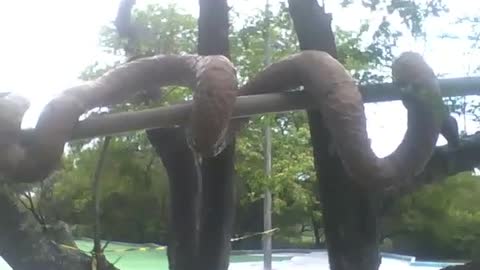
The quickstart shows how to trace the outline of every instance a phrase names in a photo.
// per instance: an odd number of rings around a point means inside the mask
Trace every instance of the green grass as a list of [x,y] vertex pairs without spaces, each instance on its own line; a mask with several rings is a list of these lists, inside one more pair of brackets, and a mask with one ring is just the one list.
[[[168,262],[165,248],[164,250],[160,250],[146,246],[132,245],[128,244],[110,243],[105,251],[105,255],[110,262],[118,262],[114,265],[123,270],[134,269],[143,269],[147,270],[154,269],[168,269]],[[86,252],[90,252],[94,243],[88,240],[77,240],[77,244],[80,249]]]
[[[119,243],[115,242],[108,245],[107,249],[105,251],[105,255],[110,262],[119,261],[114,265],[123,270],[132,270],[136,269],[149,270],[168,270],[168,261],[165,248],[151,245],[140,245],[124,243]],[[232,255],[229,261],[233,263],[240,262],[255,262],[263,260],[263,255],[257,254],[250,255]],[[86,252],[90,252],[93,245],[92,241],[88,240],[77,240],[77,244],[80,249]],[[291,260],[290,256],[278,257],[273,256],[273,261]]]

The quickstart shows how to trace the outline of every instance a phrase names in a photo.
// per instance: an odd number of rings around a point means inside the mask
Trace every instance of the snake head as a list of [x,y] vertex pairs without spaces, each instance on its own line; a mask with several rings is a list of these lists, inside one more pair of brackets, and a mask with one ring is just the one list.
[[431,68],[426,62],[422,55],[418,53],[414,52],[403,52],[399,57],[395,59],[392,65],[392,75],[394,83],[401,87],[405,87],[410,84],[419,83],[428,79],[436,78],[434,71]]
[[414,52],[404,52],[393,62],[392,71],[393,83],[400,87],[402,100],[405,107],[410,108],[415,107],[424,109],[423,113],[433,113],[433,119],[437,128],[442,126],[449,116],[448,107],[444,104],[439,84],[434,72],[421,55]]
[[394,60],[392,67],[392,74],[393,84],[400,89],[402,99],[406,100],[421,99],[430,99],[432,95],[436,96],[437,98],[441,98],[441,94],[435,74],[431,67],[426,62],[421,54],[414,52],[404,52],[399,57]]
[[[187,143],[190,148],[196,153],[203,157],[215,157],[223,151],[227,145],[227,140],[226,136],[228,128],[226,128],[217,136],[215,141],[203,141],[198,140],[203,138],[200,136],[194,132],[191,127],[186,127],[186,133]],[[210,136],[210,139],[216,137]]]

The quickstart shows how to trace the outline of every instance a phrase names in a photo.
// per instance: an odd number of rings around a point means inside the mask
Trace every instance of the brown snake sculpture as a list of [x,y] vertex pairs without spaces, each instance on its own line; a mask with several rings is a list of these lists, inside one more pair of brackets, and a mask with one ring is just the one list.
[[43,179],[55,169],[63,152],[65,144],[70,137],[80,116],[87,111],[97,107],[113,105],[124,101],[133,96],[132,89],[143,89],[153,85],[158,87],[172,85],[191,87],[193,91],[194,103],[187,128],[187,132],[191,148],[202,156],[210,156],[218,154],[223,148],[226,134],[237,93],[237,83],[235,70],[231,62],[225,56],[206,56],[188,55],[182,56],[161,55],[141,59],[127,63],[107,73],[96,80],[67,90],[50,102],[42,112],[32,135],[28,138],[10,138],[17,141],[10,149],[21,149],[23,153],[20,158],[10,160],[8,164],[0,164],[1,173],[9,179],[21,182],[31,182]]
[[[403,141],[392,154],[384,158],[378,158],[371,149],[367,133],[363,101],[355,81],[339,62],[326,53],[318,51],[303,51],[269,66],[238,91],[234,67],[227,58],[220,56],[158,56],[140,59],[126,64],[87,84],[70,89],[49,103],[41,115],[32,138],[16,142],[24,152],[22,158],[11,161],[8,166],[0,164],[1,172],[9,178],[26,182],[39,180],[47,176],[59,161],[66,141],[70,138],[80,115],[93,108],[122,102],[134,94],[130,90],[154,86],[178,85],[192,87],[194,95],[194,103],[187,131],[190,146],[202,156],[216,155],[223,149],[236,95],[248,95],[288,90],[301,86],[316,101],[334,141],[335,147],[347,170],[360,186],[370,189],[385,189],[400,183],[409,181],[424,168],[431,155],[446,117],[445,110],[435,75],[420,55],[413,53],[404,53],[393,63],[394,79],[406,86],[404,103],[408,110],[408,128]],[[402,72],[414,66],[417,72]]]

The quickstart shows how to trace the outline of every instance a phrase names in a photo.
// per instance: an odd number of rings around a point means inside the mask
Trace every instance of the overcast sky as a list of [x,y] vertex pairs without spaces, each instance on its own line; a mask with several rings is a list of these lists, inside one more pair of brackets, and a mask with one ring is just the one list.
[[[11,91],[27,97],[31,100],[32,105],[24,120],[24,126],[32,126],[45,103],[62,90],[79,83],[78,76],[85,67],[105,57],[98,45],[99,30],[102,26],[110,23],[114,19],[119,1],[77,0],[22,0],[6,1],[2,2],[0,18],[0,32],[2,36],[2,42],[0,46],[0,92]],[[480,64],[480,53],[468,55],[468,43],[461,40],[441,40],[435,37],[445,32],[455,33],[461,35],[467,34],[469,29],[453,23],[457,17],[475,14],[480,14],[480,1],[464,0],[446,0],[451,11],[449,16],[429,20],[426,25],[428,35],[427,42],[404,38],[399,45],[398,51],[414,50],[424,54],[428,62],[434,67],[435,71],[448,77],[467,76],[472,65]],[[367,104],[368,129],[372,140],[372,146],[377,154],[384,156],[394,150],[403,136],[406,125],[406,113],[401,104],[397,103]],[[332,12],[334,17],[334,24],[348,30],[357,30],[361,19],[371,18],[379,20],[364,9],[358,8],[340,9],[339,4],[340,0],[326,0],[327,11]],[[264,6],[264,1],[256,0],[230,0],[236,10],[244,14],[248,14]],[[198,0],[175,0],[177,4],[187,12],[198,15]],[[167,4],[173,1],[157,0],[137,0],[137,8],[155,2]],[[469,123],[470,132],[478,128]],[[269,0],[274,6],[277,1]]]

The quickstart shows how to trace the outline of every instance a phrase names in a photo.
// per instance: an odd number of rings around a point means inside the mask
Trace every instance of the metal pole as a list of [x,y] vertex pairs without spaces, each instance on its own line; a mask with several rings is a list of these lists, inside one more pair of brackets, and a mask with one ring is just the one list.
[[[265,177],[270,181],[272,166],[272,139],[270,123],[271,117],[267,114],[264,129],[264,134],[265,144],[264,148],[265,170]],[[266,0],[265,9],[265,32],[264,38],[265,52],[264,65],[266,66],[270,65],[272,61],[270,25],[270,11],[269,0]],[[272,227],[272,194],[268,187],[266,188],[264,195],[264,231],[270,231]],[[264,267],[264,270],[272,270],[272,234],[268,233],[263,236]]]
[[[76,127],[70,140],[85,139],[100,136],[104,136],[152,128],[162,127],[166,127],[185,124],[188,120],[191,109],[192,102],[186,102],[186,103],[155,108],[134,112],[123,112],[110,114],[99,116],[93,116],[79,122]],[[232,118],[237,118],[248,117],[259,114],[309,109],[313,109],[317,106],[307,94],[301,91],[287,92],[245,96],[241,96],[237,97]],[[441,79],[439,81],[443,96],[447,97],[456,96],[480,95],[480,77]],[[400,91],[390,83],[361,86],[360,89],[365,103],[391,101],[400,100]],[[31,128],[22,131],[25,136],[34,131]]]
[[[264,129],[265,141],[265,149],[264,153],[265,161],[265,177],[270,180],[271,176],[272,161],[271,150],[271,127],[267,123]],[[272,196],[271,192],[269,188],[266,188],[264,195],[264,231],[270,231],[272,228]],[[272,270],[272,233],[266,233],[263,238],[264,265],[264,270]]]

